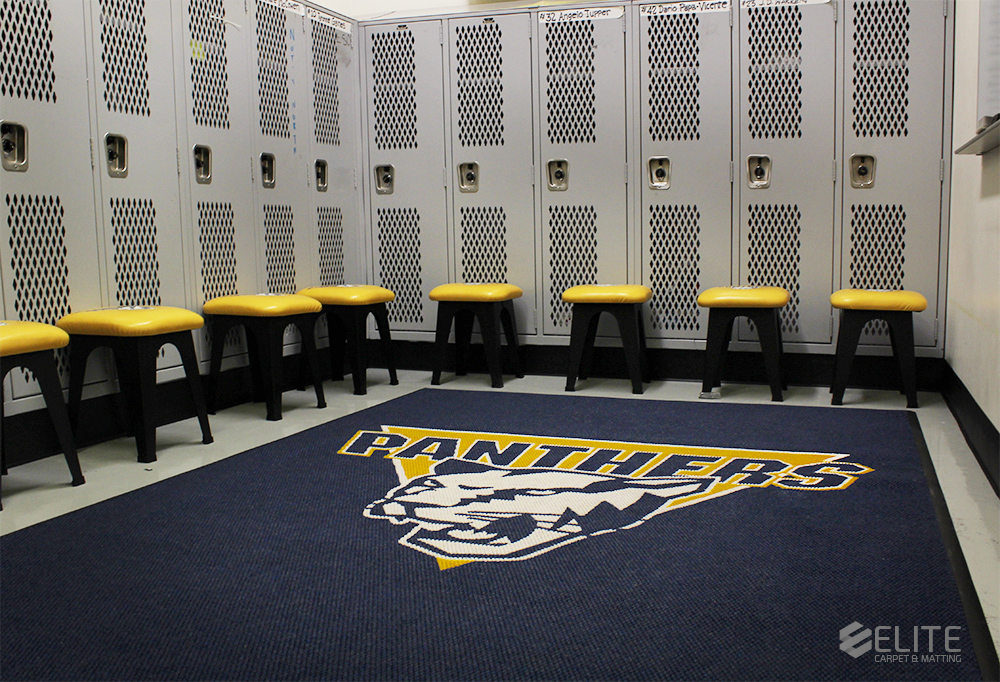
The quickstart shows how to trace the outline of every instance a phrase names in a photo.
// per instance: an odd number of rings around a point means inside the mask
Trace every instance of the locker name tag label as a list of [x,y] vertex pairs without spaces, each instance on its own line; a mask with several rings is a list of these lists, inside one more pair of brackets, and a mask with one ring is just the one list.
[[646,16],[670,15],[715,12],[724,12],[729,10],[731,5],[730,0],[700,0],[692,2],[674,2],[663,4],[640,6],[640,14]]
[[352,27],[350,23],[339,18],[321,11],[311,8],[306,8],[306,16],[313,21],[319,23],[323,24],[343,33],[350,35],[352,32]]
[[621,19],[624,15],[624,6],[600,8],[585,8],[569,10],[549,11],[539,12],[539,19],[540,23],[557,23],[577,21],[612,19]]
[[263,2],[287,11],[295,13],[301,16],[305,16],[306,12],[305,6],[300,2],[293,0],[262,0]]
[[831,0],[740,0],[740,8],[760,8],[786,6],[815,5],[820,4],[829,4]]

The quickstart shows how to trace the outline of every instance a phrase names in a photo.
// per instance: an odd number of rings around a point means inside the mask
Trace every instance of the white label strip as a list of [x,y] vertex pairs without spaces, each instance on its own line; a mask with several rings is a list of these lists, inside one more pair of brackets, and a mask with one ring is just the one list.
[[327,13],[311,8],[306,8],[306,14],[311,20],[328,26],[336,30],[350,35],[352,32],[352,25],[348,22]]
[[305,6],[301,3],[294,0],[263,0],[263,2],[290,12],[296,13],[301,16],[305,16],[306,12]]
[[540,23],[556,23],[591,20],[618,19],[624,17],[624,6],[617,7],[595,8],[585,8],[569,10],[549,11],[539,12],[539,19]]
[[669,15],[715,12],[725,12],[729,10],[731,5],[730,0],[697,0],[693,1],[684,1],[653,5],[640,5],[640,14],[646,16]]
[[829,4],[832,0],[740,0],[740,8],[760,8],[790,6],[810,5],[823,4]]

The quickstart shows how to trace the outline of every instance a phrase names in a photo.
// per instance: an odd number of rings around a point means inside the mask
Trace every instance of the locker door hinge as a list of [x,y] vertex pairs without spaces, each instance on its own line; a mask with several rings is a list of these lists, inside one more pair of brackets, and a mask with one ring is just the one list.
[[530,181],[532,186],[535,186],[536,182],[536,166],[532,165],[529,169],[530,175]]
[[829,338],[833,340],[834,330],[834,318],[831,314],[831,316],[829,319]]
[[733,25],[734,17],[733,12],[733,8],[731,5],[728,12],[729,18],[729,26],[732,27]]
[[943,0],[942,4],[943,16],[947,17],[948,15],[948,0]]
[[838,0],[832,0],[831,4],[833,11],[834,21],[837,22],[839,21],[839,5]]
[[626,21],[627,13],[622,15],[622,29],[623,33],[627,33],[627,28]]
[[351,170],[353,170],[353,186],[355,190],[358,189],[358,178],[357,169],[355,168]]
[[626,185],[628,184],[629,180],[629,166],[627,162],[624,165],[624,181]]
[[439,24],[439,43],[444,46],[444,31],[443,22]]
[[945,162],[943,158],[939,162],[939,182],[943,184],[945,172]]
[[837,161],[834,157],[832,164],[832,181],[835,185],[837,181]]
[[449,170],[446,166],[443,170],[442,178],[443,182],[443,186],[446,188],[448,187],[449,171]]
[[180,153],[179,148],[175,148],[177,171],[178,177],[181,173],[181,166]]
[[730,160],[729,167],[729,180],[730,184],[732,184],[734,180],[734,163]]
[[90,142],[90,147],[91,167],[93,171],[95,164],[94,141],[91,137]]

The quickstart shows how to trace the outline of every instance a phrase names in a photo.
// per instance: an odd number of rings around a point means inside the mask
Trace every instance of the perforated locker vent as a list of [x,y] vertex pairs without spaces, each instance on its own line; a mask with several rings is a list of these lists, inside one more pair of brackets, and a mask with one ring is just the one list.
[[156,219],[155,208],[151,200],[123,198],[110,198],[110,203],[115,272],[116,302],[120,306],[156,306],[161,304]]
[[203,300],[207,301],[220,296],[238,294],[235,239],[232,204],[228,203],[214,202],[197,202],[202,281]]
[[341,208],[329,207],[317,207],[317,217],[319,248],[319,260],[320,286],[335,286],[345,284],[344,243],[343,214]]
[[321,144],[340,145],[339,87],[338,78],[338,53],[335,29],[317,22],[312,22],[313,95],[314,99],[315,121],[314,128],[316,141]]
[[775,286],[784,288],[790,292],[790,302],[781,310],[782,332],[799,333],[801,242],[801,213],[797,205],[749,205],[748,270],[747,284],[751,286]]
[[372,38],[373,92],[375,139],[377,149],[405,149],[417,147],[417,134],[415,40],[410,29],[396,29],[394,30],[374,33]]
[[494,22],[457,27],[457,54],[459,141],[462,146],[496,146],[504,144],[504,120],[502,34],[500,26]]
[[461,255],[462,281],[470,283],[507,283],[507,235],[505,211],[500,207],[472,207],[461,209]]
[[655,329],[685,331],[698,331],[700,327],[697,297],[701,288],[700,277],[700,213],[697,206],[654,205],[650,207],[650,285],[654,293],[650,303],[652,325]]
[[853,38],[853,130],[858,137],[908,136],[909,46],[909,6],[905,0],[887,0],[874,2],[854,2],[855,17]]
[[423,312],[420,219],[418,211],[413,208],[378,209],[377,221],[379,244],[379,274],[381,285],[396,293],[396,299],[387,304],[389,321],[405,323],[423,323]]
[[551,319],[555,326],[566,326],[570,324],[572,304],[562,301],[562,293],[572,286],[597,283],[597,212],[594,206],[549,206],[549,248]]
[[101,47],[102,73],[104,88],[103,99],[109,111],[133,115],[150,116],[149,102],[148,65],[145,8],[145,0],[100,0]]
[[[905,240],[905,225],[906,213],[902,205],[852,205],[850,265],[849,287],[858,289],[899,290],[904,288]],[[868,334],[883,336],[888,335],[888,327],[884,321],[878,320],[867,324],[864,331]]]
[[546,73],[547,127],[548,138],[551,144],[581,143],[596,143],[596,101],[595,74],[596,45],[593,21],[572,21],[546,24]]
[[[30,195],[9,195],[5,197],[11,254],[10,271],[14,297],[13,306],[20,320],[53,324],[64,315],[70,313],[67,256],[65,241],[64,209],[58,196]],[[57,351],[57,362],[60,373],[66,376],[68,357],[64,351]],[[31,373],[24,372],[25,380],[31,380]]]
[[228,67],[225,30],[225,8],[223,0],[190,0],[189,6],[190,60],[191,65],[192,113],[195,122],[200,125],[224,129],[229,129],[229,100],[227,71]]
[[293,209],[288,205],[268,205],[263,205],[265,237],[265,253],[268,293],[291,294],[296,292]]
[[256,30],[258,61],[258,85],[260,128],[262,135],[284,138],[290,137],[288,74],[288,59],[285,39],[286,31],[285,10],[259,0],[256,3]]
[[649,61],[649,91],[648,95],[649,113],[649,133],[653,141],[699,140],[700,136],[699,20],[696,14],[678,15],[657,15],[649,17],[648,31]]
[[749,9],[749,100],[747,104],[749,117],[748,129],[753,139],[801,138],[802,106],[802,45],[801,10],[797,7],[773,7]]
[[2,75],[0,82],[0,96],[56,103],[53,41],[53,35],[50,24],[51,12],[47,0],[31,2],[3,0],[0,4],[0,26],[4,37],[0,44],[0,68]]

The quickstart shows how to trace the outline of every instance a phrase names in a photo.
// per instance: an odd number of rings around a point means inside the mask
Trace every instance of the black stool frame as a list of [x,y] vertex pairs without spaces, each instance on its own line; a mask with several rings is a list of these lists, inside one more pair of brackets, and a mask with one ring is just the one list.
[[779,308],[710,307],[703,380],[701,397],[711,397],[713,388],[721,385],[721,377],[736,318],[747,317],[756,327],[764,359],[766,373],[770,387],[772,401],[783,402],[782,388],[788,388],[783,377],[782,363],[783,346]]
[[[0,357],[0,382],[13,368],[24,367],[33,373],[39,384],[61,448],[72,476],[72,486],[78,486],[85,482],[74,441],[72,428],[62,393],[62,389],[55,363],[53,350],[42,350]],[[4,440],[0,434],[0,473],[7,474]],[[3,422],[4,413],[3,402],[0,398],[0,422]]]
[[266,402],[266,420],[277,421],[282,419],[282,409],[281,396],[283,384],[282,360],[284,331],[288,325],[295,325],[301,335],[305,360],[317,401],[317,407],[321,409],[326,407],[325,399],[319,370],[315,336],[315,325],[320,312],[280,316],[205,315],[212,341],[208,404],[210,413],[214,414],[217,405],[218,387],[226,336],[232,328],[242,326],[246,331],[254,398],[255,402]]
[[511,300],[486,302],[438,301],[438,307],[435,346],[436,350],[431,385],[439,385],[442,370],[447,360],[447,344],[453,320],[455,327],[456,351],[456,374],[463,377],[466,373],[466,355],[470,346],[474,319],[478,317],[492,388],[503,388],[500,330],[502,326],[509,347],[513,353],[515,377],[520,378],[524,376],[521,366],[514,308]]
[[391,385],[399,385],[393,356],[386,302],[364,305],[345,305],[323,304],[323,312],[327,317],[329,336],[329,345],[332,379],[342,381],[345,352],[345,346],[350,365],[355,395],[365,395],[367,391],[367,355],[366,348],[367,338],[366,321],[369,314],[374,316],[379,334],[381,347],[386,360]]
[[641,303],[573,303],[569,366],[567,372],[566,391],[574,391],[577,378],[585,380],[588,376],[601,313],[607,312],[616,319],[624,351],[633,394],[643,394],[643,383],[652,381],[648,362],[645,330]]
[[902,392],[906,395],[908,408],[917,408],[915,353],[912,311],[892,311],[841,309],[840,324],[837,342],[834,378],[831,388],[832,398],[831,405],[841,405],[862,331],[866,324],[875,320],[884,320],[888,325],[892,350],[898,361],[902,383]]
[[146,336],[128,337],[77,334],[71,335],[70,354],[69,415],[75,432],[78,427],[80,406],[88,358],[96,348],[107,347],[112,351],[117,372],[120,391],[119,407],[128,404],[125,410],[130,434],[135,438],[139,462],[148,463],[156,461],[156,447],[155,432],[157,425],[155,406],[156,364],[159,351],[163,345],[172,344],[179,351],[203,436],[203,444],[213,443],[198,365],[190,330]]

